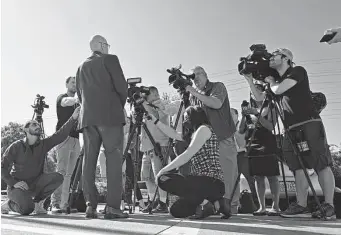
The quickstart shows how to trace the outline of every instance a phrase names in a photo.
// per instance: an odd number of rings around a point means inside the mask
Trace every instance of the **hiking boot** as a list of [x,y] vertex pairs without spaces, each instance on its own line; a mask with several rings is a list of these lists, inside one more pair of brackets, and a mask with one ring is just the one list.
[[285,211],[280,214],[281,217],[288,218],[307,218],[311,217],[311,215],[307,207],[303,207],[298,204],[297,202],[294,202],[289,205],[289,206]]
[[62,211],[59,204],[56,204],[52,206],[51,213],[54,214],[62,213]]
[[38,215],[43,214],[47,214],[47,210],[44,207],[44,201],[46,200],[42,200],[37,203],[35,203],[35,210],[34,208],[33,214]]
[[9,200],[6,200],[5,202],[1,204],[1,214],[9,214],[10,209],[9,204]]
[[89,204],[86,209],[85,216],[87,218],[98,218],[97,210],[91,206]]
[[154,213],[169,213],[168,209],[167,204],[161,201],[160,200],[156,208],[151,211]]
[[105,216],[104,214],[104,219],[114,219],[127,218],[130,216],[126,213],[125,213],[118,209],[115,209],[109,206],[107,206],[106,209]]
[[213,215],[215,214],[215,210],[213,204],[210,202],[205,203],[207,204],[197,206],[195,214],[189,217],[189,219],[202,219],[206,218],[211,215]]
[[312,218],[316,218],[328,220],[336,220],[336,216],[334,207],[330,204],[326,203],[322,203],[321,206],[321,207],[324,212],[325,217],[323,217],[321,212],[317,207],[317,211],[313,212],[312,214]]

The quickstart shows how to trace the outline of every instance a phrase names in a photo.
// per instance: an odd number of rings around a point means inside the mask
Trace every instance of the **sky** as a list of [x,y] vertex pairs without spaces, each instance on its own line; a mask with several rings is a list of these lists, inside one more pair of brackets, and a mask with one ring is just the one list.
[[341,125],[337,122],[341,113],[341,96],[339,91],[341,83],[341,43],[330,45],[318,42],[326,29],[341,26],[341,1],[337,0],[324,1],[316,0],[285,1],[263,0],[256,1],[208,0],[165,1],[153,0],[136,1],[126,0],[29,0],[1,0],[1,127],[12,121],[22,123],[32,118],[33,112],[32,106],[36,93],[45,96],[45,102],[51,106],[43,114],[45,132],[49,135],[53,134],[57,120],[56,115],[56,99],[59,94],[65,93],[65,79],[69,76],[74,76],[79,65],[90,55],[89,40],[95,34],[103,35],[111,46],[110,53],[118,55],[126,78],[133,77],[142,77],[142,85],[153,85],[159,88],[159,92],[175,93],[174,89],[168,85],[168,75],[166,69],[182,64],[185,74],[196,65],[204,66],[211,81],[223,81],[228,91],[231,106],[240,109],[241,102],[249,97],[249,89],[245,79],[238,74],[237,67],[240,57],[248,55],[250,45],[257,43],[264,43],[270,51],[280,47],[290,48],[294,55],[294,62],[305,67],[309,74],[311,90],[322,92],[327,96],[328,105],[322,112],[322,117],[330,144],[341,144]]

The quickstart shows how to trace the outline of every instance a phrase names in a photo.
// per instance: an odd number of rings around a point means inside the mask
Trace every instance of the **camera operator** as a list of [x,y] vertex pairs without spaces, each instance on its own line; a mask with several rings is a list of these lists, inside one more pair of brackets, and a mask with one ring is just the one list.
[[42,130],[40,124],[35,120],[28,121],[24,126],[24,130],[26,138],[16,141],[8,147],[2,157],[1,164],[1,178],[7,183],[8,200],[1,205],[1,213],[7,213],[11,210],[22,215],[28,215],[33,212],[36,214],[46,214],[47,212],[43,206],[45,199],[53,193],[63,182],[63,175],[57,172],[51,173],[43,173],[44,165],[48,151],[65,140],[75,125],[79,115],[80,107],[74,110],[72,115],[66,123],[53,135],[45,139],[41,139]]
[[[242,134],[238,131],[241,123],[241,120],[239,120],[239,114],[237,109],[231,108],[231,111],[232,117],[235,123],[237,130],[234,135],[234,137],[236,144],[238,154],[237,156],[238,168],[238,172],[244,175],[245,179],[246,179],[250,189],[252,196],[254,202],[257,202],[257,195],[255,187],[255,182],[254,177],[250,175],[250,168],[247,156],[245,156],[246,154],[246,146],[245,133]],[[238,181],[238,186],[236,189],[236,194],[239,195],[240,191],[240,184]],[[231,211],[232,214],[236,214],[239,212],[237,211]],[[240,199],[240,195],[238,198]]]
[[[250,175],[255,177],[257,195],[260,207],[257,211],[253,212],[253,215],[258,216],[268,215],[272,216],[279,215],[280,211],[279,206],[279,181],[277,176],[279,176],[279,167],[276,155],[277,153],[277,146],[275,137],[272,133],[277,122],[277,116],[274,108],[270,108],[268,103],[263,103],[263,101],[256,101],[252,93],[250,94],[250,102],[251,106],[243,107],[242,113],[243,117],[239,126],[239,133],[246,133],[245,138],[247,143],[246,144],[250,149],[248,156],[250,169]],[[266,210],[265,197],[265,176],[268,179],[273,202],[272,207],[269,211]],[[255,93],[260,93],[264,92],[264,88],[262,84],[257,84],[252,86],[256,88]],[[261,114],[260,111],[262,105],[265,105]],[[248,77],[249,81],[253,78]],[[254,138],[252,135],[255,130]],[[258,125],[256,124],[259,119]],[[250,146],[250,141],[252,141]]]
[[[160,188],[170,193],[180,197],[170,208],[171,215],[177,218],[184,218],[190,216],[194,219],[202,219],[215,213],[215,209],[228,217],[230,216],[230,211],[225,199],[223,199],[224,191],[223,174],[220,163],[218,150],[219,144],[217,137],[209,123],[207,116],[202,108],[198,106],[191,106],[186,109],[183,117],[182,130],[182,134],[162,123],[153,115],[148,116],[152,119],[146,122],[153,123],[163,132],[173,139],[181,141],[185,141],[190,143],[187,149],[159,172],[156,178]],[[183,176],[180,174],[169,172],[186,164],[188,161],[190,165],[190,172],[188,176]]]
[[[76,163],[80,153],[79,133],[77,131],[75,127],[70,133],[68,138],[57,147],[57,152],[56,156],[57,162],[57,172],[63,175],[64,179],[63,183],[51,196],[51,203],[52,207],[51,212],[56,213],[66,212],[68,202],[70,182]],[[64,123],[68,120],[78,105],[78,99],[75,95],[76,91],[75,77],[68,77],[66,80],[66,84],[67,92],[58,96],[56,105],[58,121],[56,128],[58,131]]]
[[[293,66],[293,55],[291,50],[281,48],[274,51],[270,60],[270,67],[278,71],[280,77],[277,81],[272,77],[265,78],[265,82],[269,83],[271,90],[279,100],[280,105],[283,113],[284,123],[288,128],[291,137],[295,137],[294,144],[302,146],[300,154],[306,168],[313,168],[318,175],[320,185],[324,194],[325,200],[322,207],[326,214],[326,219],[331,219],[335,218],[335,213],[333,203],[333,199],[335,184],[335,180],[330,167],[332,163],[324,126],[320,116],[314,107],[311,94],[307,72],[302,66]],[[286,158],[289,168],[294,172],[295,178],[297,202],[290,204],[289,208],[280,215],[284,217],[305,217],[310,216],[307,206],[307,198],[309,185],[297,157],[293,154],[288,154]],[[263,100],[258,98],[264,97],[264,93],[254,93],[256,100]],[[286,137],[285,138],[283,149],[291,148]],[[321,218],[321,212],[317,211],[312,214],[313,217]]]
[[76,76],[76,82],[77,94],[82,106],[82,111],[80,114],[80,119],[79,128],[83,131],[84,145],[84,154],[82,175],[84,195],[87,206],[86,213],[86,218],[97,218],[97,191],[95,183],[95,179],[96,167],[101,144],[103,144],[105,150],[107,171],[107,192],[108,190],[106,211],[104,217],[106,219],[127,218],[128,214],[124,213],[120,210],[122,187],[122,182],[123,132],[123,128],[125,121],[123,110],[127,99],[127,82],[124,76],[119,60],[117,56],[109,54],[109,45],[104,37],[97,35],[90,40],[90,49],[94,53],[79,66]]
[[[156,191],[155,177],[159,172],[168,162],[167,156],[167,149],[169,138],[154,125],[150,122],[146,122],[146,126],[157,144],[159,144],[161,148],[162,157],[156,155],[156,151],[152,143],[149,138],[144,129],[142,129],[141,138],[141,144],[140,149],[143,153],[141,171],[141,180],[146,182],[146,185],[150,200],[154,198],[154,194]],[[160,98],[158,90],[156,87],[151,86],[149,89],[149,94],[145,96],[145,100],[143,104],[144,109],[150,114],[157,117],[164,125],[169,125],[169,115],[167,115],[155,108],[148,104],[160,103]],[[167,199],[167,192],[159,189],[159,197],[158,204],[152,212],[157,213],[168,213],[168,208],[166,203]],[[149,203],[148,207],[141,211],[145,213],[149,212],[148,209],[152,205]]]
[[208,119],[211,124],[213,129],[217,136],[219,141],[219,155],[222,169],[224,174],[225,192],[225,197],[232,206],[234,211],[237,211],[238,202],[238,198],[235,193],[232,200],[231,196],[234,185],[238,177],[237,152],[233,136],[236,130],[236,128],[230,110],[230,105],[226,88],[224,84],[220,82],[209,82],[207,74],[203,68],[198,66],[193,69],[195,76],[194,83],[197,89],[196,89],[191,86],[186,86],[186,91],[191,92],[191,105],[198,105],[203,108],[207,115]]

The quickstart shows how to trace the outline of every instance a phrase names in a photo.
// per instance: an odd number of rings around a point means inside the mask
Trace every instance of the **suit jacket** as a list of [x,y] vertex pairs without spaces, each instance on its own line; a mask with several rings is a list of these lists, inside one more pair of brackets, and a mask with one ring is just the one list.
[[79,129],[89,126],[95,125],[98,126],[108,126],[125,125],[125,119],[123,110],[127,97],[127,82],[124,76],[118,57],[114,55],[103,54],[99,52],[94,52],[91,56],[84,61],[78,68],[76,76],[76,84],[77,94],[82,106],[79,119]]

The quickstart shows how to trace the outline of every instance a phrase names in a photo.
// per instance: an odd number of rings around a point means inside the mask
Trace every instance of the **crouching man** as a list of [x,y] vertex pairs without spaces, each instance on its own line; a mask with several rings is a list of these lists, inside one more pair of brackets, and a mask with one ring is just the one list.
[[34,120],[28,121],[24,127],[26,138],[16,141],[9,146],[2,157],[1,164],[1,178],[7,183],[8,200],[1,205],[1,210],[2,214],[6,214],[10,211],[16,212],[22,215],[28,215],[33,212],[36,214],[46,214],[47,212],[43,206],[45,199],[53,193],[63,182],[63,176],[56,172],[47,174],[43,172],[47,152],[65,140],[76,123],[79,113],[80,107],[77,107],[68,121],[53,135],[44,139],[40,138],[42,130],[38,122]]

